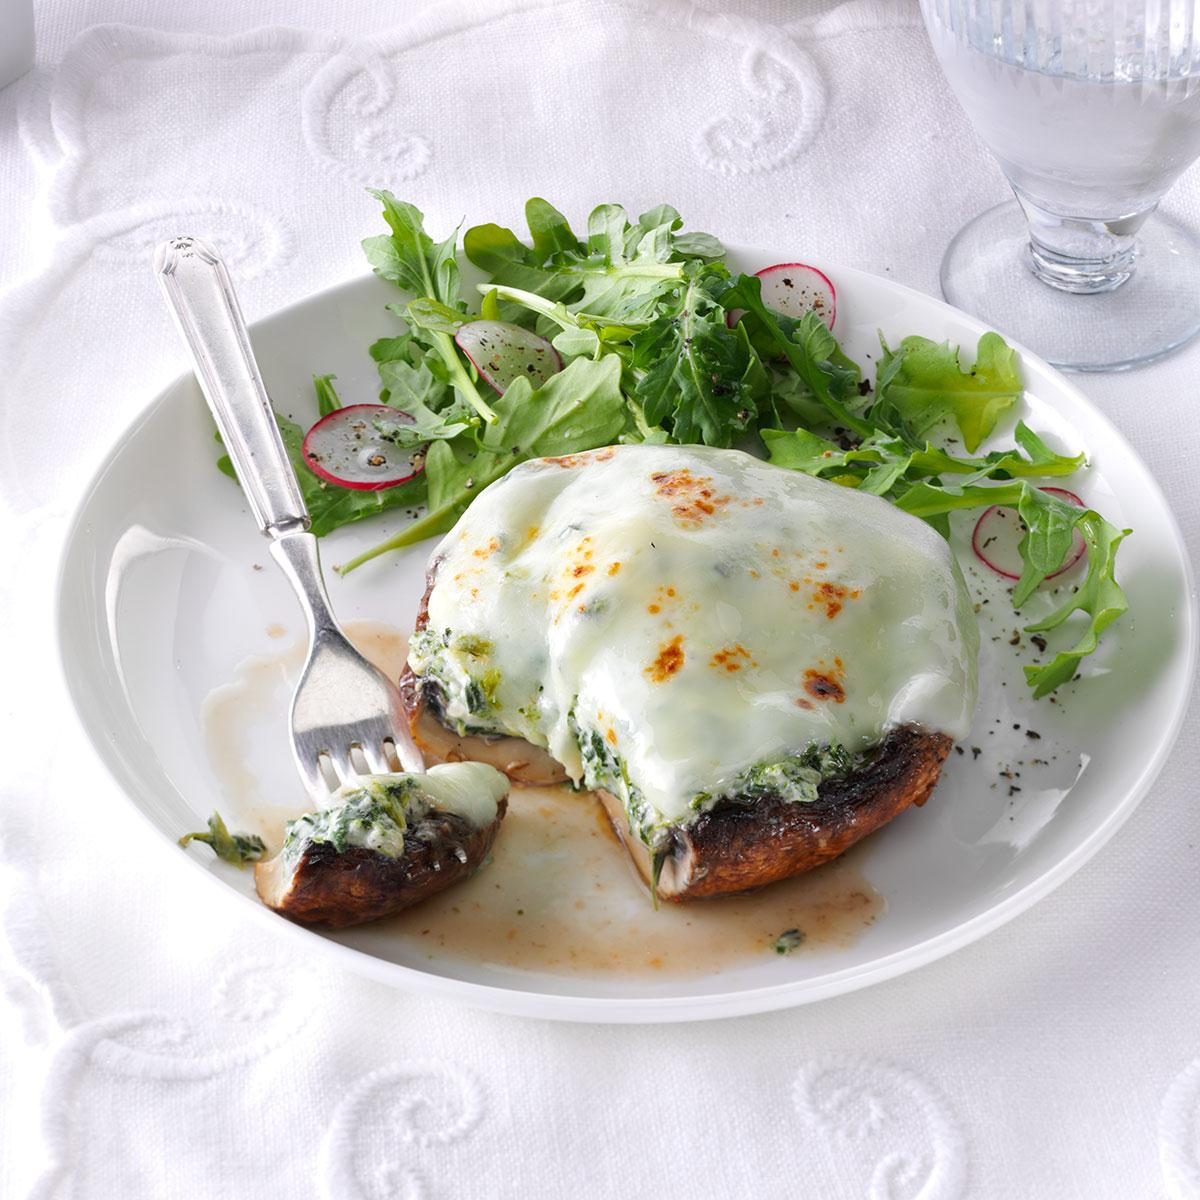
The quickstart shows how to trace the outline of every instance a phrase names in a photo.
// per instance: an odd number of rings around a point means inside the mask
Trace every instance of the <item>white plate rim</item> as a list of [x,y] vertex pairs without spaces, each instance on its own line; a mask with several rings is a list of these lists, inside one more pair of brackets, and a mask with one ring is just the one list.
[[[280,918],[251,897],[238,892],[188,856],[180,856],[215,887],[272,930],[306,947],[317,945],[352,972],[404,989],[499,1013],[571,1022],[622,1024],[695,1022],[772,1012],[853,992],[916,970],[973,943],[1023,913],[1073,876],[1113,837],[1145,797],[1170,756],[1190,708],[1187,692],[1177,697],[1169,724],[1136,780],[1105,820],[1074,848],[1015,893],[951,929],[864,964],[810,979],[707,995],[632,998],[577,996],[498,986],[442,976],[378,958]],[[63,595],[73,549],[87,518],[89,503],[126,441],[192,376],[187,370],[166,384],[118,435],[81,490],[68,520],[55,571],[53,620],[58,671],[89,742],[121,796],[160,841],[163,835],[137,800],[140,784],[91,726],[66,656],[68,615]],[[1200,648],[1197,626],[1200,616],[1195,573],[1178,521],[1152,471],[1146,468],[1147,481],[1168,520],[1165,529],[1182,565],[1187,602],[1180,615],[1185,617],[1186,678],[1195,678]],[[833,277],[854,277],[949,314],[981,335],[992,327],[944,301],[884,276],[820,259],[821,269]],[[1087,409],[1091,417],[1131,460],[1146,465],[1115,424],[1066,376],[1019,342],[1005,337],[1025,364],[1034,364]],[[360,287],[369,275],[360,275],[307,295],[250,323],[251,335],[262,323],[282,321],[318,300],[329,300]],[[760,253],[756,248],[727,243],[727,251],[735,255]]]

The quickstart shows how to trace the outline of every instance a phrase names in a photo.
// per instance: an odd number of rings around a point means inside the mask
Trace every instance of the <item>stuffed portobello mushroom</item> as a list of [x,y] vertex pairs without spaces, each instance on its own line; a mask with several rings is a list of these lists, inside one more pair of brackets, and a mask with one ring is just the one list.
[[638,868],[659,897],[682,900],[746,891],[818,866],[932,793],[949,748],[968,730],[976,698],[977,631],[966,588],[947,544],[933,529],[873,496],[772,466],[738,451],[640,444],[524,463],[484,491],[434,553],[401,689],[414,735],[432,757],[487,762],[519,782],[570,782],[597,792]]

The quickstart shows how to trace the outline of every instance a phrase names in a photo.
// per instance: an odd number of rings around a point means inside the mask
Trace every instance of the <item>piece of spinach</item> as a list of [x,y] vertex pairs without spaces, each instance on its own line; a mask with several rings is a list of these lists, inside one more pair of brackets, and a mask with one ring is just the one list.
[[266,851],[264,840],[255,835],[229,831],[220,814],[215,812],[209,817],[207,831],[187,833],[178,839],[178,844],[185,848],[193,841],[207,844],[219,858],[240,868],[262,859]]

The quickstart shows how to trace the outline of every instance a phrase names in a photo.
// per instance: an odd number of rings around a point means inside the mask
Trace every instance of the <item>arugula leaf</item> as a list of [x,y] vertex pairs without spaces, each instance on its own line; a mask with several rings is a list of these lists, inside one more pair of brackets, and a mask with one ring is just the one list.
[[392,232],[363,240],[363,248],[375,273],[413,295],[406,313],[412,324],[412,331],[440,359],[445,379],[484,421],[495,421],[495,412],[479,392],[453,341],[453,314],[466,314],[466,305],[460,294],[460,279],[457,258],[457,230],[443,242],[436,245],[424,229],[422,213],[412,205],[398,200],[388,191],[370,191],[383,206],[383,215]]
[[417,416],[424,408],[435,414],[445,423],[457,422],[478,423],[478,418],[458,397],[448,380],[444,365],[437,356],[426,351],[409,332],[398,337],[380,339],[369,348],[377,364],[381,385],[380,402]]
[[937,488],[925,482],[916,484],[896,501],[899,508],[926,519],[958,509],[986,507],[996,504],[1017,509],[1028,530],[1018,548],[1025,566],[1012,597],[1014,607],[1020,609],[1046,577],[1060,568],[1070,552],[1075,530],[1084,538],[1088,553],[1088,572],[1084,583],[1061,607],[1042,620],[1024,626],[1027,633],[1044,632],[1058,627],[1077,610],[1089,616],[1087,629],[1072,648],[1058,653],[1049,664],[1025,667],[1026,677],[1038,699],[1074,677],[1082,658],[1096,650],[1101,633],[1128,609],[1128,602],[1114,575],[1117,547],[1131,531],[1117,529],[1092,509],[1081,509],[1020,481],[996,487]]
[[410,401],[403,411],[412,421],[386,421],[381,418],[374,422],[375,429],[384,438],[401,448],[412,449],[436,440],[451,440],[472,427],[472,422],[465,419],[448,419],[451,414],[435,412],[422,403]]
[[1073,544],[1075,530],[1079,522],[1080,509],[1025,483],[1021,487],[1017,508],[1026,531],[1018,548],[1024,565],[1021,577],[1014,586],[1012,600],[1014,608],[1019,609],[1045,579],[1065,562]]
[[679,216],[670,209],[671,218],[658,226],[630,225],[624,209],[618,205],[601,205],[589,217],[589,256],[577,273],[583,288],[573,304],[578,311],[625,322],[651,321],[665,296],[679,292],[684,273],[681,256],[675,252],[672,226]]
[[416,296],[430,297],[446,305],[466,310],[460,298],[458,265],[456,254],[457,230],[441,244],[435,244],[425,231],[423,214],[411,204],[397,200],[389,191],[370,189],[370,193],[383,205],[383,215],[392,233],[366,238],[362,245],[372,269],[383,278]]
[[[637,333],[639,327],[626,324],[616,324],[583,312],[572,311],[563,303],[511,285],[479,285],[480,293],[507,302],[536,314],[540,325],[550,334],[556,325],[561,334],[567,334],[569,338],[584,337],[588,346],[603,344],[604,348],[615,348],[628,341]],[[588,334],[594,335],[594,340]]]
[[[1063,456],[1054,451],[1021,420],[1015,428],[1014,438],[1020,448],[1024,450],[1029,462],[1043,474],[1058,475],[1069,475],[1084,465],[1087,457],[1083,454],[1072,456]],[[988,455],[988,460],[992,461],[992,455]]]
[[559,354],[566,360],[581,356],[596,358],[601,353],[602,345],[600,337],[595,330],[581,325],[564,327],[551,338],[551,343]]
[[252,862],[260,861],[267,850],[261,837],[244,833],[230,832],[220,814],[215,811],[209,818],[207,832],[193,832],[185,834],[178,839],[178,844],[185,849],[193,840],[210,846],[218,858],[241,868]]
[[470,319],[467,313],[451,307],[428,297],[419,297],[409,302],[404,311],[404,315],[411,328],[437,334],[445,334],[452,337],[457,333],[458,329]]
[[761,429],[760,435],[767,449],[769,461],[778,466],[817,475],[832,467],[845,465],[846,452],[837,444],[806,429],[799,428],[791,431],[776,429]]
[[[700,259],[710,261],[718,261],[724,258],[725,249],[722,243],[713,235],[699,231],[690,232],[673,235],[672,243],[675,254],[686,259]],[[652,214],[642,216],[641,221],[645,222]]]
[[915,484],[895,499],[896,506],[911,514],[926,519],[959,510],[998,506],[1016,509],[1027,530],[1018,547],[1024,566],[1023,574],[1013,589],[1013,606],[1019,609],[1047,577],[1062,566],[1073,545],[1073,533],[1090,513],[1092,518],[1103,520],[1094,510],[1082,509],[1046,493],[1023,480],[997,486],[939,487],[924,481]]
[[625,260],[625,233],[630,226],[623,206],[609,203],[599,205],[589,214],[588,223],[587,249],[590,255],[601,258],[612,266],[621,266]]
[[371,344],[368,351],[373,360],[378,364],[395,361],[407,361],[415,365],[422,358],[422,352],[408,332],[397,336],[380,338]]
[[492,274],[491,282],[537,294],[550,301],[563,301],[571,310],[618,322],[647,323],[658,315],[659,305],[682,291],[684,261],[719,259],[724,251],[715,238],[705,234],[676,234],[682,220],[672,207],[662,204],[631,222],[621,205],[601,204],[589,215],[587,243],[579,241],[563,215],[541,198],[528,200],[525,213],[533,245],[527,247],[511,230],[492,224],[473,227],[464,234],[464,250],[471,262]]
[[741,322],[747,322],[750,340],[764,357],[783,356],[835,424],[866,438],[876,431],[876,426],[850,412],[845,403],[857,393],[861,372],[844,354],[822,320],[813,311],[798,320],[776,312],[764,303],[761,296],[761,279],[743,273],[721,298],[722,305],[729,313],[743,308]]
[[1114,575],[1115,557],[1120,543],[1131,531],[1117,529],[1094,512],[1089,511],[1076,524],[1087,546],[1088,569],[1085,581],[1063,606],[1042,620],[1026,627],[1028,632],[1045,632],[1057,627],[1076,611],[1083,611],[1089,618],[1087,627],[1075,645],[1057,653],[1049,664],[1025,666],[1026,681],[1033,687],[1035,698],[1039,698],[1074,678],[1081,660],[1096,650],[1100,634],[1127,610],[1128,602]]
[[[627,344],[637,331],[626,325],[613,325],[581,313],[572,313],[562,302],[549,300],[535,293],[508,286],[479,285],[486,296],[493,296],[537,313],[556,350],[568,361],[577,357],[600,358],[602,353],[611,352],[626,362],[631,353]],[[621,439],[631,441],[664,442],[671,440],[666,431],[648,424],[641,403],[626,389],[626,399],[635,429]],[[553,326],[558,326],[558,333],[553,333]]]
[[730,330],[716,297],[729,276],[721,265],[689,269],[688,286],[676,308],[640,331],[626,325],[615,325],[524,290],[505,286],[480,285],[491,295],[533,311],[545,324],[559,327],[551,342],[566,359],[616,354],[627,367],[627,402],[636,427],[623,440],[661,443],[671,441],[727,446],[750,426],[757,414],[757,405],[770,389],[769,377],[742,328]]
[[[857,472],[858,486],[882,496],[898,484],[950,474],[966,476],[956,486],[966,487],[987,479],[1005,479],[1055,477],[1072,474],[1084,465],[1085,455],[1065,456],[1052,451],[1022,423],[1017,428],[1018,448],[992,452],[981,458],[956,457],[928,442],[916,450],[899,438],[877,433],[848,450],[803,428],[794,430],[759,429],[772,463],[823,477],[833,472]],[[872,484],[868,487],[862,482],[870,476]]]
[[1023,423],[1019,422],[1015,431],[1016,449],[991,452],[982,458],[968,458],[956,457],[928,443],[920,450],[913,451],[911,471],[929,476],[951,473],[970,476],[960,482],[964,484],[974,483],[986,478],[1003,479],[1055,477],[1069,476],[1082,468],[1086,461],[1086,455],[1061,455],[1053,451]]
[[579,358],[534,391],[527,378],[517,378],[496,402],[497,422],[482,428],[479,439],[465,433],[452,441],[433,441],[426,459],[429,510],[426,516],[339,568],[345,574],[379,555],[449,530],[480,491],[518,464],[535,457],[564,455],[612,443],[626,424],[626,404],[620,388],[621,363],[615,356],[606,356],[597,361]]
[[427,363],[423,362],[415,366],[404,358],[380,363],[378,367],[382,387],[380,398],[382,402],[405,411],[412,411],[420,407],[427,407],[436,411],[449,407],[454,403],[453,393],[446,383],[436,378]]
[[490,288],[483,292],[480,307],[480,318],[487,320],[502,320],[502,315],[498,297],[495,288]]
[[699,272],[691,279],[678,312],[661,317],[632,339],[632,367],[642,372],[634,393],[642,404],[646,421],[653,426],[666,424],[674,441],[727,447],[751,426],[760,399],[769,389],[769,380],[744,333],[729,329],[724,310],[709,289],[726,278],[722,267],[720,277]]
[[975,365],[967,372],[959,364],[959,348],[915,336],[905,337],[895,351],[883,343],[884,356],[878,366],[875,403],[871,417],[894,415],[910,438],[919,439],[945,417],[953,417],[970,454],[992,433],[1001,417],[1015,406],[1022,394],[1022,382],[1016,354],[998,333],[988,332],[981,337],[977,348]]
[[565,252],[579,254],[583,248],[564,215],[541,197],[533,197],[526,204],[525,213],[535,251],[544,261],[556,253]]
[[578,291],[579,283],[574,274],[558,273],[544,266],[546,255],[524,244],[510,229],[489,223],[467,229],[463,239],[463,251],[472,263],[490,275],[492,282],[536,293],[550,300],[560,300]]
[[318,537],[323,537],[334,530],[394,509],[418,509],[426,503],[427,486],[423,471],[401,485],[377,491],[355,490],[320,484],[323,489],[320,504],[309,503],[312,520],[311,531]]
[[336,376],[328,374],[313,377],[314,388],[316,393],[319,413],[322,418],[341,408],[342,404],[333,383]]
[[788,431],[765,429],[760,432],[772,463],[811,474],[875,495],[886,496],[903,481],[911,466],[913,455],[902,442],[882,435],[865,440],[856,447],[846,450],[837,444],[805,430]]

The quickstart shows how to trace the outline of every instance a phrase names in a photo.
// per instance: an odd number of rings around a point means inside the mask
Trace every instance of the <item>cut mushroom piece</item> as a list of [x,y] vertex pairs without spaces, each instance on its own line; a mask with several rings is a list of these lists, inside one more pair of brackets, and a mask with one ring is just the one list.
[[331,843],[309,842],[298,855],[278,854],[254,868],[257,893],[268,907],[300,924],[344,928],[396,914],[471,876],[483,862],[495,839],[508,801],[500,800],[495,819],[481,829],[458,814],[431,811],[405,830],[403,854],[393,858],[367,847],[348,847],[340,851]]
[[435,765],[426,772],[363,776],[346,783],[330,796],[328,804],[289,823],[281,852],[256,867],[256,888],[269,907],[298,922],[339,928],[359,924],[399,912],[470,875],[486,859],[507,805],[508,782],[503,774],[482,762]]

